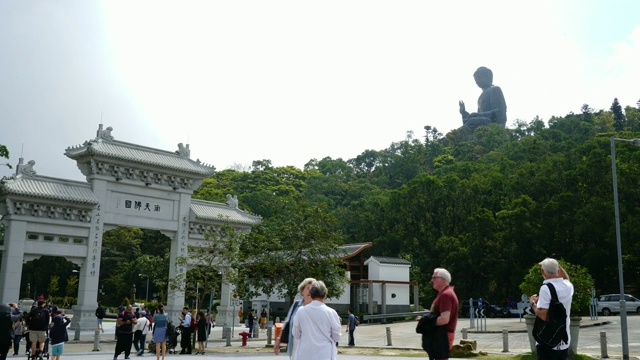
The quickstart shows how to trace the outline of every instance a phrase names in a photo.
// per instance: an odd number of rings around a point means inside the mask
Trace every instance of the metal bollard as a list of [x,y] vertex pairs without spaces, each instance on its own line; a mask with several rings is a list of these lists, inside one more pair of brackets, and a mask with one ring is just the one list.
[[508,331],[507,329],[503,329],[502,331],[503,337],[503,352],[509,352],[509,348],[508,343],[509,343],[508,338]]
[[267,327],[267,345],[271,345],[272,343],[272,337],[273,327],[269,326],[271,327]]
[[226,345],[227,347],[231,346],[231,328],[226,328]]
[[607,341],[606,332],[600,332],[600,336],[601,354],[601,358],[608,358],[607,345]]
[[462,328],[461,333],[462,331],[462,339],[465,339],[465,341],[468,337],[468,329],[466,328]]
[[390,327],[386,327],[387,342],[387,346],[392,346],[391,328]]
[[78,322],[75,327],[74,340],[80,340],[80,325]]
[[100,330],[95,330],[94,337],[94,346],[93,351],[101,351],[100,344]]
[[260,330],[259,325],[255,324],[254,323],[253,331],[252,338],[259,338],[259,334]]

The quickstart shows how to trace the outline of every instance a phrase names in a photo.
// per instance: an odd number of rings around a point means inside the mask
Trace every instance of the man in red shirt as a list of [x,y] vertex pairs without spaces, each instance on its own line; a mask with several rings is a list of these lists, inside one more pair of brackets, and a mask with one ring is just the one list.
[[458,299],[454,291],[452,286],[450,286],[451,279],[451,275],[445,268],[436,268],[431,278],[433,288],[439,292],[431,307],[431,312],[435,314],[439,314],[436,320],[436,326],[445,326],[447,333],[449,344],[449,349],[452,349],[458,317]]

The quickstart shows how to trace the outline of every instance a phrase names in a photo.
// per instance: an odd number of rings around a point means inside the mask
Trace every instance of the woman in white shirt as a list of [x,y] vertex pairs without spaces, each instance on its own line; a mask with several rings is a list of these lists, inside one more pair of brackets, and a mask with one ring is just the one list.
[[[289,310],[282,327],[284,329],[287,324],[292,327],[294,318],[299,308],[311,302],[312,300],[309,294],[309,290],[312,283],[316,282],[316,279],[312,278],[305,278],[298,286],[300,298],[293,303]],[[290,330],[286,339],[280,337],[276,337],[274,348],[275,355],[279,355],[281,343],[287,343],[287,353],[290,359],[293,359],[294,349],[297,344],[294,344],[292,332]]]
[[336,343],[341,339],[341,321],[339,316],[335,310],[325,305],[324,302],[327,296],[327,289],[325,284],[321,281],[312,282],[309,292],[312,302],[298,309],[296,316],[293,319],[293,325],[292,332],[297,344],[295,349],[294,360],[335,360],[337,357],[337,350]]

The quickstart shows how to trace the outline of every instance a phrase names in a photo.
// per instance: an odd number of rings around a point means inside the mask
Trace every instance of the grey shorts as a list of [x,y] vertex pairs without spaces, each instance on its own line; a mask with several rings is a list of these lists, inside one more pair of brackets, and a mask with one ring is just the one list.
[[32,342],[39,342],[43,343],[47,340],[46,332],[44,331],[31,330],[29,333],[29,340]]

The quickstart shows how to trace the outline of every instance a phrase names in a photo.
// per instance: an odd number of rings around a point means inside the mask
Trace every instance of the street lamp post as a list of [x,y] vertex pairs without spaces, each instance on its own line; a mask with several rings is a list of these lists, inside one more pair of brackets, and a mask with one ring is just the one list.
[[146,294],[145,301],[148,302],[148,298],[149,282],[149,276],[144,274],[139,274],[139,276],[143,276],[146,277]]
[[615,141],[629,142],[635,145],[640,145],[640,139],[623,139],[612,137],[610,138],[611,150],[613,186],[614,203],[615,223],[616,233],[617,255],[619,277],[620,299],[620,309],[622,345],[623,360],[629,360],[629,350],[627,326],[627,317],[625,295],[623,273],[622,252],[621,245],[620,222],[618,199],[617,172],[615,146]]

